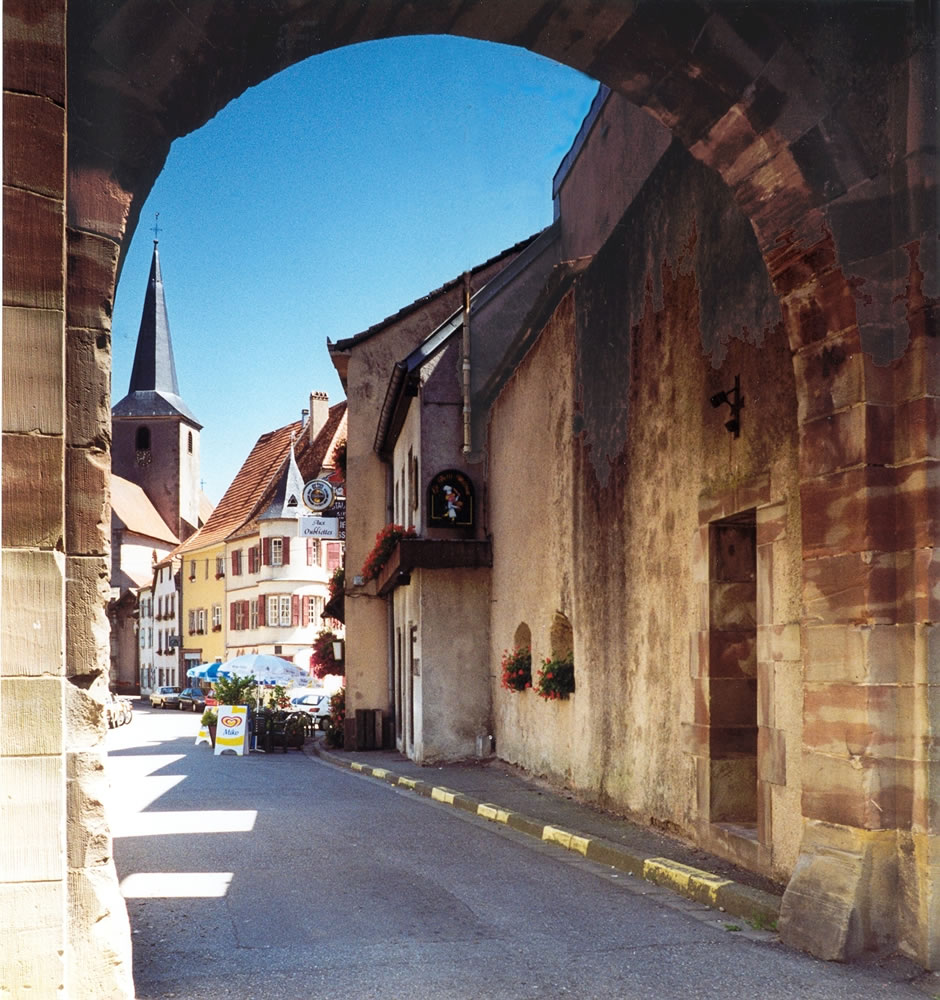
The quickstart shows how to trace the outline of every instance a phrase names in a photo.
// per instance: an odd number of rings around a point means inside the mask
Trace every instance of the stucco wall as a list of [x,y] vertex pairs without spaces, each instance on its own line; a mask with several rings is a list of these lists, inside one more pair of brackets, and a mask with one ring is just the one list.
[[422,763],[476,756],[479,747],[486,749],[490,732],[490,668],[488,654],[487,612],[489,601],[489,571],[484,569],[415,570],[410,585],[395,592],[395,623],[406,632],[409,622],[420,623],[415,656],[419,661],[419,672],[414,679],[415,697],[415,759]]
[[[758,584],[763,650],[752,657],[763,705],[760,726],[773,733],[776,782],[763,788],[766,849],[749,863],[780,875],[794,864],[799,842],[799,760],[802,678],[799,664],[800,544],[795,390],[789,353],[765,270],[749,229],[715,177],[674,148],[662,161],[614,236],[569,293],[496,403],[491,417],[489,494],[494,556],[491,660],[496,665],[522,620],[532,628],[533,669],[545,654],[552,613],[562,610],[573,622],[577,690],[568,703],[544,703],[534,694],[493,690],[499,756],[561,779],[598,802],[700,840],[710,837],[702,755],[707,759],[708,655],[698,651],[708,635],[707,522],[712,498],[753,509],[776,526]],[[730,387],[739,374],[745,400],[738,440],[724,429],[728,407],[712,408],[709,397]],[[797,641],[791,652],[771,641],[795,625]],[[757,500],[739,491],[754,482],[762,484]],[[734,847],[723,841],[711,845],[733,854]],[[545,547],[529,544],[536,532]]]

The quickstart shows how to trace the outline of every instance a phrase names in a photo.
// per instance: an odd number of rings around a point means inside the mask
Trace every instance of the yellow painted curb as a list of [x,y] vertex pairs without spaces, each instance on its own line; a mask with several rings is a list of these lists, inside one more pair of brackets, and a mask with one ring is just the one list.
[[453,804],[456,793],[445,788],[439,787],[432,787],[431,796],[434,800],[448,804]]
[[665,887],[672,888],[687,896],[691,895],[699,901],[716,905],[718,891],[724,886],[732,884],[732,880],[724,879],[702,870],[663,858],[652,858],[645,861],[643,867],[643,876],[646,880]]
[[486,819],[496,822],[507,823],[510,815],[510,811],[502,809],[500,807],[486,803],[480,803],[477,807],[477,814]]
[[586,855],[591,840],[562,829],[549,826],[545,826],[542,832],[542,840],[548,842],[557,844],[569,850]]
[[402,776],[398,776],[397,782],[398,784],[413,790],[416,788],[418,781],[414,779]]

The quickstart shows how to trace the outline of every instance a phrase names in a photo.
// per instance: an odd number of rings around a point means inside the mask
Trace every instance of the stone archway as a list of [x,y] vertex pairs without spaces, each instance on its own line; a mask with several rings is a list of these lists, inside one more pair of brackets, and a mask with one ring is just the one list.
[[[5,6],[4,395],[4,691],[18,701],[47,705],[61,722],[39,735],[26,723],[7,744],[25,781],[40,781],[51,812],[68,820],[68,858],[63,864],[56,833],[36,830],[46,852],[6,875],[10,886],[50,886],[39,923],[48,955],[65,954],[71,996],[88,996],[89,972],[117,955],[114,995],[128,979],[121,967],[121,919],[95,817],[98,710],[86,694],[106,664],[107,488],[110,429],[110,310],[123,247],[173,139],[198,127],[240,93],[296,61],[337,46],[405,34],[448,33],[519,45],[590,74],[648,110],[723,178],[752,225],[783,310],[799,394],[804,534],[802,653],[807,686],[804,747],[805,848],[783,914],[788,939],[832,957],[872,944],[899,944],[928,966],[940,964],[936,875],[938,820],[930,804],[939,766],[929,736],[937,713],[929,683],[929,638],[936,619],[936,517],[931,512],[937,409],[936,30],[908,3],[760,7],[689,0],[677,4],[520,0],[511,4],[274,1],[262,7],[225,0],[202,0],[183,8],[133,0],[104,5],[82,0],[67,7],[62,0],[14,0]],[[875,859],[908,901],[903,914],[866,874]],[[102,913],[117,921],[107,942],[100,937]],[[820,906],[832,933],[819,940]],[[840,855],[840,890],[831,870],[834,852]],[[74,912],[71,926],[61,919],[63,898]],[[845,733],[861,734],[848,753]]]

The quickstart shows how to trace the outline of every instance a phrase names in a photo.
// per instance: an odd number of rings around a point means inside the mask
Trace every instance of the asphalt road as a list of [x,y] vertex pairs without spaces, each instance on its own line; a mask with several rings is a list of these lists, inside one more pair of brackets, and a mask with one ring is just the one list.
[[134,722],[108,734],[115,861],[131,919],[138,1000],[295,1000],[338,997],[347,1000],[518,1000],[572,997],[632,1000],[866,1000],[880,998],[920,1000],[940,993],[940,978],[926,976],[909,983],[910,967],[899,962],[845,966],[820,962],[780,946],[774,935],[722,920],[714,911],[525,836],[297,752],[215,757],[207,745],[195,746],[198,715],[136,707]]

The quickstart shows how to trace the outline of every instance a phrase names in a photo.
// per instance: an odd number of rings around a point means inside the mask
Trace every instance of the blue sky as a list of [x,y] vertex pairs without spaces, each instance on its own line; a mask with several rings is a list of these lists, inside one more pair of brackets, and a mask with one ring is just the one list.
[[552,222],[551,182],[595,95],[597,84],[581,74],[520,49],[455,38],[421,37],[362,44],[314,57],[246,92],[197,132],[177,140],[144,207],[122,270],[113,313],[113,403],[126,395],[152,251],[154,216],[159,211],[159,249],[181,394],[202,424],[202,474],[208,496],[217,503],[259,435],[298,418],[311,390],[326,390],[332,403],[344,397],[325,344],[353,335]]

